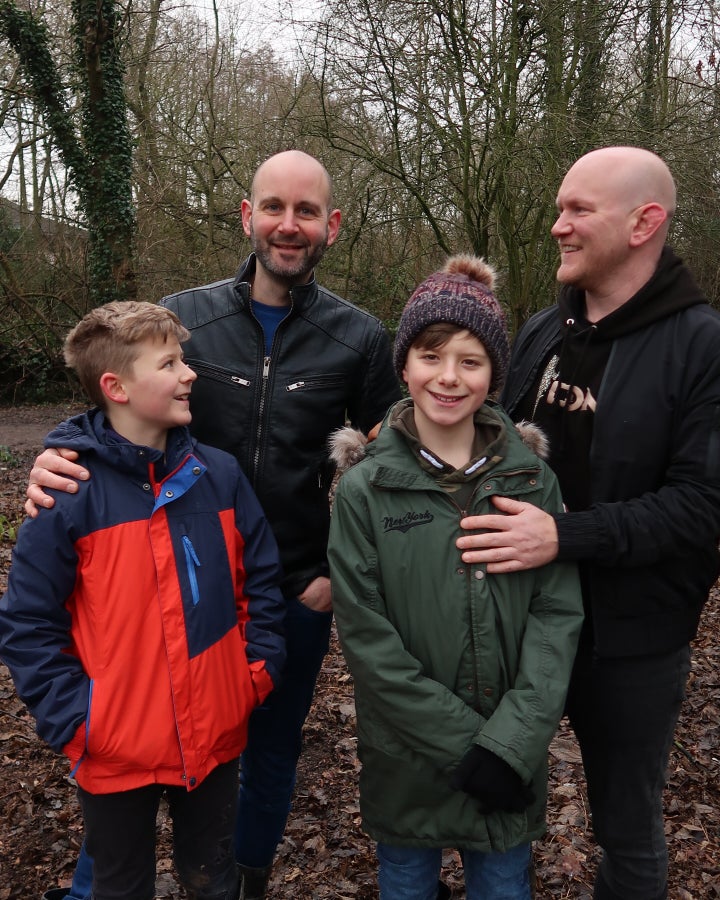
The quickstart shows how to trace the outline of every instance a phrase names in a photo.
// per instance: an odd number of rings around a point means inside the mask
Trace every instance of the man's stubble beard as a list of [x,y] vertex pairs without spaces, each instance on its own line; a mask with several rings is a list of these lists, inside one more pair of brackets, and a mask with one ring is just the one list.
[[328,249],[327,236],[327,228],[324,241],[313,248],[304,247],[304,256],[294,265],[282,265],[276,264],[272,257],[272,245],[267,241],[259,242],[251,223],[250,230],[250,236],[251,247],[259,262],[268,273],[282,279],[286,280],[291,284],[298,284],[305,283]]

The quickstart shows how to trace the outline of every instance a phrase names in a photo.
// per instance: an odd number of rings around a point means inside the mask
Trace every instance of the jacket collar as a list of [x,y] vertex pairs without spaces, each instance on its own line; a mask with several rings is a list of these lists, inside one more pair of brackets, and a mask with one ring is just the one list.
[[[406,439],[392,423],[408,405],[408,400],[402,400],[391,408],[386,416],[377,438],[366,448],[367,456],[373,458],[370,480],[372,484],[389,489],[417,489],[426,490],[431,487],[440,489],[436,479],[432,478],[417,465],[408,465],[408,460],[416,453]],[[520,470],[539,473],[541,467],[537,458],[524,444],[519,435],[499,409],[487,403],[482,407],[482,417],[486,425],[494,425],[497,429],[498,440],[503,446],[504,455],[488,467],[488,476],[501,475]],[[484,479],[487,470],[483,467],[475,476]]]
[[[241,265],[235,277],[233,285],[235,292],[240,295],[245,304],[249,306],[251,295],[251,282],[256,269],[257,262],[255,253],[251,253]],[[318,292],[318,288],[314,271],[312,278],[305,284],[293,286],[290,291],[293,308],[304,309],[314,302]]]
[[55,428],[45,439],[45,447],[64,447],[78,451],[96,453],[100,458],[123,471],[134,473],[147,472],[148,463],[162,461],[165,456],[165,470],[172,471],[195,449],[195,442],[187,428],[183,427],[172,428],[168,433],[166,454],[159,450],[130,443],[114,432],[102,410],[95,408],[86,413],[70,418]]
[[409,398],[396,404],[388,417],[388,426],[400,432],[415,455],[420,467],[433,476],[447,482],[455,482],[460,483],[474,479],[501,461],[505,452],[507,440],[505,425],[492,411],[483,406],[475,412],[474,421],[475,427],[474,454],[461,469],[455,470],[420,441],[414,418],[414,404]]

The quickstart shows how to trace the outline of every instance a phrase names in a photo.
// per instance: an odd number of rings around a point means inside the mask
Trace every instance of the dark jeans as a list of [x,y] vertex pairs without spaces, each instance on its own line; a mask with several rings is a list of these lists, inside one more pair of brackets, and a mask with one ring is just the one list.
[[232,850],[232,835],[237,803],[238,759],[215,768],[197,788],[189,792],[183,787],[154,784],[122,792],[107,794],[91,794],[78,787],[78,795],[83,809],[86,848],[93,861],[93,900],[151,900],[155,895],[156,860],[156,819],[161,796],[166,795],[173,823],[173,855],[179,879],[191,900],[234,900],[238,891],[238,874]]
[[599,659],[586,650],[579,651],[571,681],[566,710],[580,746],[586,778],[594,834],[603,851],[595,894],[596,898],[621,898],[625,900],[662,900],[667,894],[668,857],[664,829],[662,797],[670,751],[690,665],[690,648],[685,646],[670,653],[637,658]]
[[311,705],[316,682],[323,660],[328,651],[332,614],[316,612],[304,606],[293,596],[287,599],[287,610],[285,618],[287,659],[280,687],[272,692],[263,705],[254,710],[250,719],[247,746],[241,758],[240,789],[235,838],[236,860],[245,867],[262,868],[271,865],[278,845],[282,839],[290,807],[296,776],[297,763],[302,747],[302,729]]

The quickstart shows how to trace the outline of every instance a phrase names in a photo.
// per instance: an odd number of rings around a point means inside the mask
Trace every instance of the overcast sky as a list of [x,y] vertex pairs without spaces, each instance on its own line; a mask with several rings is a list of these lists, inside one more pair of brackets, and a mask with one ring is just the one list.
[[[217,0],[217,7],[221,24],[224,15],[235,11],[241,20],[245,19],[252,28],[257,31],[257,43],[267,43],[277,49],[283,47],[293,47],[296,41],[297,24],[321,10],[323,0]],[[214,22],[213,4],[212,0],[187,0],[191,5],[210,22]]]

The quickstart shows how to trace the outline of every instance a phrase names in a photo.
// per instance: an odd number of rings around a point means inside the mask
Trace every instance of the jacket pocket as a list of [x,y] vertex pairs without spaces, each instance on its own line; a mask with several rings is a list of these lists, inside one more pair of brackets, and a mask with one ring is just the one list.
[[341,374],[328,374],[326,375],[310,375],[287,384],[285,390],[289,392],[303,391],[332,388],[339,385],[343,385],[347,379]]
[[217,513],[199,513],[190,517],[170,521],[177,572],[182,599],[189,656],[193,658],[207,649],[238,625],[238,611],[236,595],[240,589],[236,581],[244,573],[233,570],[232,565],[242,567],[243,561],[240,553],[231,563],[226,537]]
[[187,358],[185,361],[188,366],[200,376],[206,377],[224,384],[239,387],[249,387],[251,384],[251,380],[231,370],[221,367],[208,364],[199,359],[193,358]]
[[85,720],[78,728],[75,737],[65,746],[64,751],[68,757],[71,764],[70,777],[74,777],[76,773],[88,754],[88,745],[90,730],[92,700],[94,684],[94,680],[90,678],[86,715]]

